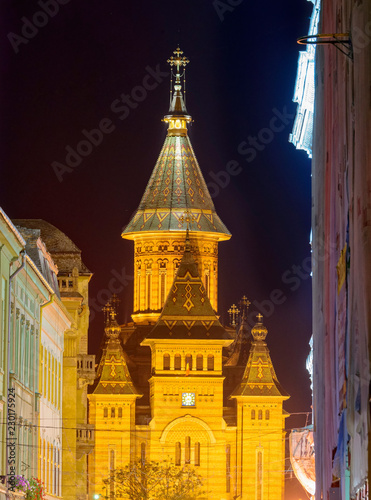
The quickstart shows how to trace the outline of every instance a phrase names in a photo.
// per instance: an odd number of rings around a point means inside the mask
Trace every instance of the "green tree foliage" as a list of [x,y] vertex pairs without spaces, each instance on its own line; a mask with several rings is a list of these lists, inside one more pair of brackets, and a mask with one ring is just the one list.
[[203,482],[201,478],[190,466],[178,467],[168,462],[145,461],[139,460],[124,467],[112,471],[109,477],[104,480],[106,494],[106,498],[113,500],[120,498],[128,498],[131,500],[192,500],[201,499],[205,492],[201,490]]

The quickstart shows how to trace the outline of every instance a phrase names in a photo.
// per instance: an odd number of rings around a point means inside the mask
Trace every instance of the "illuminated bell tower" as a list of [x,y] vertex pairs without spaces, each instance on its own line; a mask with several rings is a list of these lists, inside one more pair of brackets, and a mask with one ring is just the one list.
[[178,48],[168,62],[172,68],[171,83],[174,79],[174,92],[170,92],[170,109],[164,120],[168,125],[167,136],[139,206],[133,217],[122,233],[122,238],[134,240],[134,302],[132,318],[135,323],[156,322],[163,307],[183,255],[186,229],[189,229],[189,235],[192,252],[197,263],[199,272],[213,309],[217,311],[218,265],[218,241],[228,240],[231,235],[218,216],[196,158],[187,131],[187,124],[193,120],[187,111],[184,98],[185,68],[189,61]]

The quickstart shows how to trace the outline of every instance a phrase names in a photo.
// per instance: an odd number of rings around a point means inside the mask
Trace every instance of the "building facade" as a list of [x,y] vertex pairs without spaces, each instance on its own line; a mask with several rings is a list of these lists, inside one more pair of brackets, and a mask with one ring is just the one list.
[[[62,411],[61,429],[63,451],[59,468],[62,472],[61,483],[57,483],[47,474],[43,460],[49,463],[58,449],[51,450],[43,439],[40,443],[42,454],[39,465],[42,475],[56,492],[54,484],[58,484],[58,491],[65,500],[86,500],[87,490],[87,454],[91,452],[94,445],[93,429],[87,423],[87,386],[95,380],[95,355],[88,355],[88,334],[89,318],[88,295],[89,284],[92,274],[82,261],[80,249],[64,233],[48,222],[38,219],[15,219],[14,223],[30,231],[38,230],[58,269],[57,284],[58,295],[70,319],[70,326],[64,331],[63,344],[63,361],[61,365],[60,354],[58,360],[44,345],[42,352],[43,369],[48,381],[53,365],[57,366],[55,376],[63,380],[61,392],[55,400],[56,394],[48,391],[44,396],[45,405]],[[63,369],[60,375],[59,366]],[[53,303],[47,307],[52,309]],[[47,319],[44,326],[47,327]]]
[[315,93],[312,153],[312,257],[313,279],[313,415],[316,464],[316,499],[369,499],[370,417],[369,396],[370,370],[371,295],[371,166],[370,128],[371,118],[371,4],[369,0],[354,2],[347,0],[321,0],[317,38],[309,39],[316,44],[315,69]]
[[[178,467],[189,465],[196,469],[204,481],[205,499],[232,499],[283,500],[285,460],[285,413],[282,403],[289,397],[278,382],[265,340],[267,333],[261,315],[251,332],[243,324],[236,335],[231,335],[220,323],[217,314],[217,296],[218,242],[229,239],[230,234],[217,215],[187,134],[187,124],[190,120],[183,100],[181,75],[188,61],[178,48],[169,61],[175,72],[175,84],[170,109],[164,120],[168,125],[168,134],[137,212],[124,230],[122,236],[134,240],[134,267],[135,271],[133,323],[121,326],[117,324],[115,306],[108,304],[104,349],[98,368],[96,381],[89,397],[89,423],[95,427],[95,449],[89,457],[90,494],[112,496],[115,491],[114,483],[106,487],[103,482],[115,468],[121,468],[137,459],[173,462]],[[249,302],[244,297],[246,310]]]

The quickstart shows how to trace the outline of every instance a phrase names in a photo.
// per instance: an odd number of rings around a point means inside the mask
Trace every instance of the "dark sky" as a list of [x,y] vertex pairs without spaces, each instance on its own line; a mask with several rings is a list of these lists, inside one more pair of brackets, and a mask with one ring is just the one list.
[[[244,294],[254,303],[250,310],[262,310],[269,332],[267,340],[279,380],[292,397],[285,406],[289,412],[310,412],[310,389],[305,364],[311,332],[311,284],[308,274],[310,223],[310,162],[305,153],[297,151],[288,141],[296,105],[292,103],[299,46],[295,39],[307,33],[312,4],[304,0],[274,2],[189,0],[181,2],[167,0],[134,2],[114,0],[65,0],[57,5],[54,0],[36,2],[16,0],[1,2],[1,111],[1,205],[11,218],[43,218],[65,232],[82,250],[84,262],[94,274],[91,283],[91,297],[100,306],[114,274],[128,277],[122,287],[120,319],[128,322],[132,308],[132,243],[121,239],[120,232],[138,205],[166,135],[166,126],[160,121],[168,109],[169,78],[163,75],[168,69],[166,62],[178,44],[190,60],[187,70],[187,107],[194,120],[190,130],[191,140],[207,184],[217,175],[226,185],[216,192],[215,185],[210,185],[217,211],[233,236],[231,240],[220,244],[219,271],[219,312],[226,323],[228,308]],[[84,137],[82,131],[96,129],[104,119],[110,120],[110,130],[72,172],[65,172],[59,181],[52,167],[53,161],[65,164],[66,146],[74,149]],[[90,352],[98,352],[103,330],[103,317],[98,313],[91,322]],[[116,111],[121,94],[134,95],[138,100],[128,112]],[[145,93],[137,87],[156,80],[147,76],[157,69],[159,82]],[[305,416],[292,416],[287,420],[288,427],[305,425]],[[238,163],[237,174],[226,179],[226,165],[233,160]],[[283,303],[272,306],[272,291]],[[248,138],[259,137],[249,151]],[[49,14],[40,14],[43,2]]]

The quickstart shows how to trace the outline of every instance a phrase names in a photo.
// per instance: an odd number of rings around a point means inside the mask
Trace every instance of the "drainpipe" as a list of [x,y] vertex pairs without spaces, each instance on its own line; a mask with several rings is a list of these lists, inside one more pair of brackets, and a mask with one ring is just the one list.
[[9,407],[8,403],[10,384],[10,356],[11,334],[11,313],[12,291],[12,281],[16,276],[25,266],[25,259],[26,253],[24,249],[19,253],[22,258],[22,263],[9,277],[8,305],[8,332],[7,355],[7,380],[6,403],[7,404],[6,433],[6,492],[7,498],[10,498],[8,482],[9,470],[9,448],[8,444],[9,438],[8,432],[9,422]]

